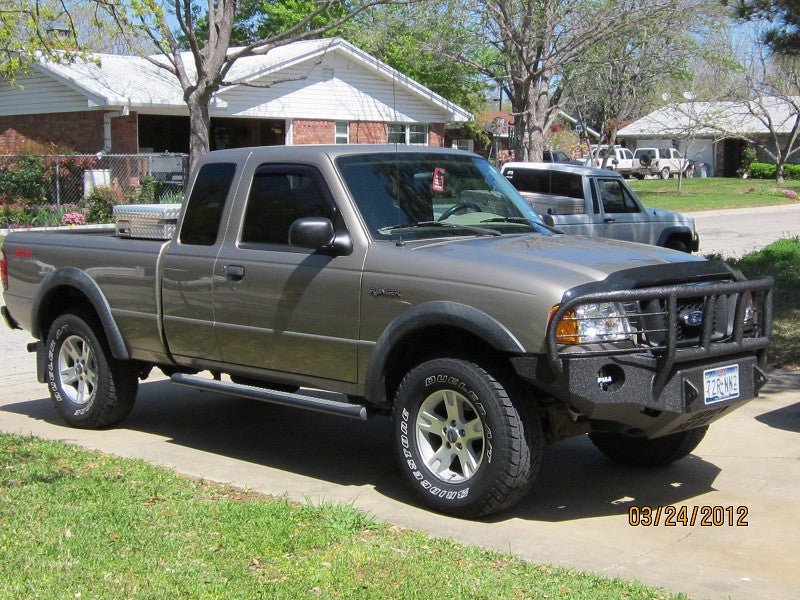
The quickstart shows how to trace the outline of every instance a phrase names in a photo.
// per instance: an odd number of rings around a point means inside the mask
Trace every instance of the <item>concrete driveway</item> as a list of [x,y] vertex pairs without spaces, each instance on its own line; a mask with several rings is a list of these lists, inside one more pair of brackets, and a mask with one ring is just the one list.
[[[567,440],[548,448],[535,491],[512,510],[488,520],[471,522],[441,516],[422,509],[402,484],[391,450],[389,420],[381,418],[363,423],[177,387],[159,376],[142,383],[135,410],[121,428],[107,431],[84,431],[65,427],[50,404],[45,386],[35,383],[33,356],[24,352],[29,335],[0,326],[1,382],[0,430],[67,441],[122,456],[141,458],[195,476],[293,498],[350,502],[383,520],[478,545],[509,551],[531,561],[556,564],[641,581],[702,598],[798,598],[800,578],[800,372],[774,371],[762,396],[713,425],[694,455],[661,470],[643,470],[615,465],[603,457],[585,437]],[[786,235],[800,235],[800,205],[696,214],[703,251],[737,255]],[[747,510],[747,526],[629,526],[629,506],[719,506]]]
[[[161,378],[143,382],[133,415],[117,430],[88,431],[66,428],[51,405],[45,387],[35,382],[33,357],[23,351],[29,335],[1,328],[0,341],[3,358],[0,430],[66,441],[123,456],[141,458],[198,477],[249,487],[264,493],[318,501],[326,499],[350,502],[383,520],[465,542],[512,552],[530,561],[550,563],[646,582],[701,598],[796,598],[800,583],[800,506],[800,372],[774,372],[764,395],[714,425],[695,454],[667,468],[653,471],[618,466],[607,460],[582,436],[549,447],[535,491],[512,510],[487,520],[472,522],[440,516],[421,508],[401,483],[391,450],[389,421],[383,417],[364,423],[180,388]],[[630,526],[627,511],[632,506],[746,506],[748,526]]]

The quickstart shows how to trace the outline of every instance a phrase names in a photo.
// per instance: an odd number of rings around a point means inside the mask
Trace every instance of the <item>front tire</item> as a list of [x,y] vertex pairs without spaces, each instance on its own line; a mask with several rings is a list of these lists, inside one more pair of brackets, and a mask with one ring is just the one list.
[[662,467],[670,464],[686,456],[696,448],[705,436],[708,426],[691,429],[652,439],[629,436],[621,433],[601,432],[589,432],[589,437],[595,446],[608,457],[618,463],[641,467]]
[[668,167],[664,167],[660,172],[660,177],[662,180],[666,180],[670,178],[670,171]]
[[393,412],[393,427],[400,470],[415,491],[435,510],[462,517],[476,517],[500,511],[512,505],[527,493],[539,468],[542,452],[542,434],[539,421],[529,415],[509,394],[508,388],[479,365],[464,360],[441,358],[422,363],[407,373],[397,391]]
[[49,329],[45,344],[46,352],[46,378],[51,397],[57,411],[66,422],[75,427],[94,429],[106,427],[117,423],[127,417],[132,410],[138,386],[138,370],[135,364],[114,359],[105,340],[95,332],[100,329],[89,315],[68,313],[58,317]]
[[688,245],[683,241],[679,239],[672,238],[667,241],[664,247],[686,253],[690,253],[691,252]]

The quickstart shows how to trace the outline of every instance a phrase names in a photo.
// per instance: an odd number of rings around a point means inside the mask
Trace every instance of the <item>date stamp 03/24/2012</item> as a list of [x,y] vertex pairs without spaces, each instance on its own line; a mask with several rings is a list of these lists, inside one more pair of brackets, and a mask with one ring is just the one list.
[[710,505],[689,506],[668,505],[664,506],[631,506],[628,510],[628,521],[630,526],[657,526],[662,525],[667,527],[690,526],[698,525],[702,527],[745,527],[749,525],[747,518],[749,513],[748,507],[743,505],[734,506]]

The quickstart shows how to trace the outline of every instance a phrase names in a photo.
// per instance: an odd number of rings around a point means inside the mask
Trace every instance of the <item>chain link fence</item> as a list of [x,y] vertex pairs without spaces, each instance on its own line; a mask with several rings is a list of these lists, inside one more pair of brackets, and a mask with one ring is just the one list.
[[81,204],[96,188],[111,188],[122,197],[151,202],[180,202],[188,176],[188,154],[108,154],[88,155],[82,154],[34,155],[28,154],[0,155],[0,204],[51,205],[60,206]]

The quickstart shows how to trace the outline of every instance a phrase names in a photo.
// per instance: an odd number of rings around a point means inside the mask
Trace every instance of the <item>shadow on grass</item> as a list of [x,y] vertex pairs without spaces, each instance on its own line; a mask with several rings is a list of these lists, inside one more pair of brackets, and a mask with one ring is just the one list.
[[[163,436],[169,443],[250,463],[256,466],[265,466],[344,486],[371,486],[385,496],[407,504],[422,505],[403,482],[395,461],[390,420],[384,416],[362,422],[179,387],[167,381],[143,382],[134,411],[120,428]],[[631,504],[659,506],[682,502],[713,490],[712,484],[720,471],[716,466],[692,455],[667,468],[647,470],[617,465],[598,452],[584,435],[561,442],[547,449],[539,476],[531,494],[510,510],[493,517],[490,521],[502,521],[511,518],[558,522],[603,516],[626,514]],[[48,400],[42,399],[6,405],[2,409],[65,427]]]

